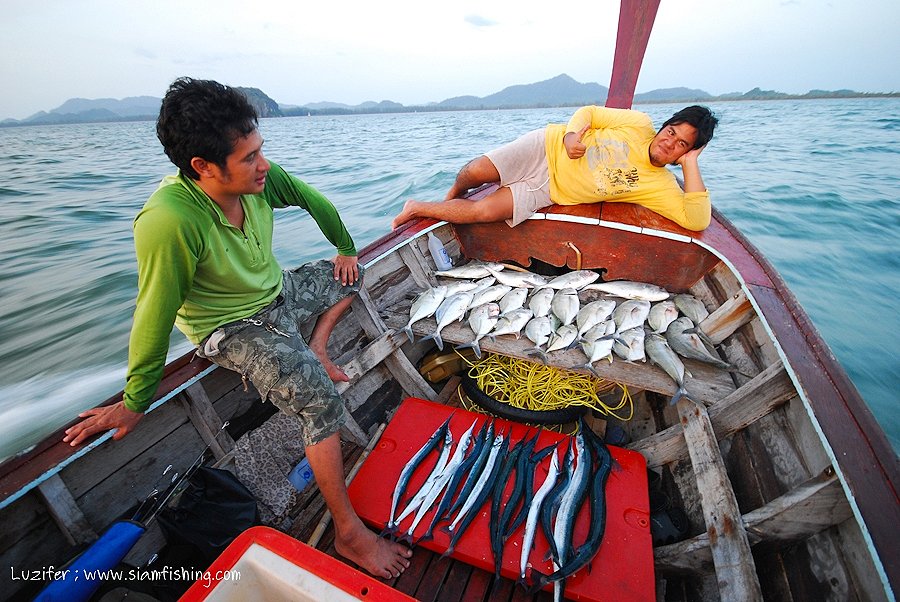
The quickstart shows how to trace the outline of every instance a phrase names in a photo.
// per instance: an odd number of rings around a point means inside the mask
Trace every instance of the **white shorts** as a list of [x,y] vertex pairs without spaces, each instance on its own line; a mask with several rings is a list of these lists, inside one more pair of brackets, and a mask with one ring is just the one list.
[[513,195],[513,217],[505,221],[512,227],[526,220],[538,210],[552,204],[549,192],[549,175],[545,147],[545,129],[538,129],[527,133],[512,142],[490,151],[485,155],[496,167],[500,176],[500,185],[508,187]]

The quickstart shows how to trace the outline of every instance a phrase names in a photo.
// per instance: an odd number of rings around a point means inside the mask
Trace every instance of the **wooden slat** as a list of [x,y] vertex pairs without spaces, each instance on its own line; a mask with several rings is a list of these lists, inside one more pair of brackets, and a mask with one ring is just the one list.
[[762,600],[762,594],[749,544],[740,513],[718,446],[714,431],[705,408],[690,399],[682,398],[677,405],[698,488],[721,596],[722,600]]
[[423,256],[414,248],[415,242],[399,248],[399,254],[404,263],[409,270],[411,276],[420,289],[425,289],[431,287],[434,283],[433,268],[426,265]]
[[[399,348],[384,360],[385,364],[408,395],[431,400],[435,397],[435,393]],[[352,303],[353,310],[363,329],[369,337],[374,339],[379,337],[388,330],[378,314],[374,304],[364,287],[354,299]]]
[[235,442],[228,433],[223,431],[222,427],[224,423],[214,408],[201,382],[197,382],[191,385],[176,398],[205,443],[209,446],[215,458],[220,459],[234,449]]
[[[762,416],[766,415],[792,397],[796,396],[796,391],[782,364],[778,363],[771,366],[756,377],[724,399],[710,408],[708,413],[717,439],[721,439],[747,426]],[[680,423],[645,438],[631,443],[627,447],[642,454],[646,458],[649,468],[661,466],[685,457],[688,451],[683,435],[683,428]]]
[[740,291],[729,299],[707,317],[700,325],[701,330],[716,344],[720,343],[742,326],[753,319],[755,312],[744,291]]
[[97,534],[90,525],[60,476],[57,473],[39,485],[38,490],[49,512],[71,546],[88,543],[97,539]]
[[387,330],[370,343],[353,359],[342,366],[345,372],[351,380],[347,382],[335,383],[338,393],[342,393],[352,386],[363,376],[399,349],[407,339],[405,334],[392,330]]
[[[805,539],[833,526],[838,525],[851,517],[852,513],[838,479],[831,473],[818,476],[763,506],[746,514],[742,518],[750,545],[756,545],[761,543],[782,545]],[[659,570],[701,572],[709,569],[712,564],[709,533],[703,533],[691,539],[654,549],[655,564]]]

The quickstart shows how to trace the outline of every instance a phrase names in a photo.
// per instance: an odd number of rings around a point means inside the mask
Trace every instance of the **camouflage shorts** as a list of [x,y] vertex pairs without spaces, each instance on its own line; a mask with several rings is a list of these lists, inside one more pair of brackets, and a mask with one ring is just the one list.
[[[283,290],[276,300],[249,318],[223,325],[201,343],[198,354],[223,367],[236,371],[255,385],[263,401],[268,400],[285,413],[297,415],[303,424],[304,445],[312,445],[337,432],[346,419],[344,405],[324,367],[299,333],[302,325],[360,289],[362,279],[346,287],[334,280],[334,263],[322,259],[283,272]],[[359,266],[361,276],[364,267]]]

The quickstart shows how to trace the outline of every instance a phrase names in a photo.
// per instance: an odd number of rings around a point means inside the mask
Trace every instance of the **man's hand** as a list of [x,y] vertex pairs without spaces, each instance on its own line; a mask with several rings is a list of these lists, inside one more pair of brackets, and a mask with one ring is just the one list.
[[358,256],[348,256],[338,255],[333,259],[334,267],[334,277],[336,281],[340,281],[342,285],[346,286],[355,282],[359,279]]
[[590,123],[582,128],[579,132],[567,132],[564,137],[563,141],[567,154],[570,159],[577,159],[583,157],[586,151],[586,147],[582,142],[583,137],[590,127]]
[[78,415],[86,419],[65,430],[66,434],[63,440],[72,446],[76,446],[95,434],[113,429],[119,429],[112,438],[117,441],[133,430],[145,414],[138,412],[134,412],[126,408],[122,401],[112,405],[88,410]]
[[705,147],[705,144],[704,146],[694,149],[689,150],[676,160],[676,164],[677,164],[683,167],[686,162],[690,162],[697,163],[699,156]]

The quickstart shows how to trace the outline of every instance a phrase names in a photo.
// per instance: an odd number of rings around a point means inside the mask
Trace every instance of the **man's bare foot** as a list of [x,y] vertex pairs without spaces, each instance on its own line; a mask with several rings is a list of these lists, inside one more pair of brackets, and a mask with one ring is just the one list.
[[334,364],[328,356],[326,350],[310,341],[309,347],[315,354],[325,369],[328,375],[333,382],[349,382],[350,378],[338,365]]
[[365,527],[358,532],[345,538],[337,533],[335,539],[335,548],[338,553],[355,563],[373,575],[387,579],[398,577],[410,564],[408,559],[412,556],[412,551],[405,546],[380,537]]
[[393,230],[416,217],[415,212],[415,208],[419,201],[408,200],[401,211],[393,220],[391,226]]

